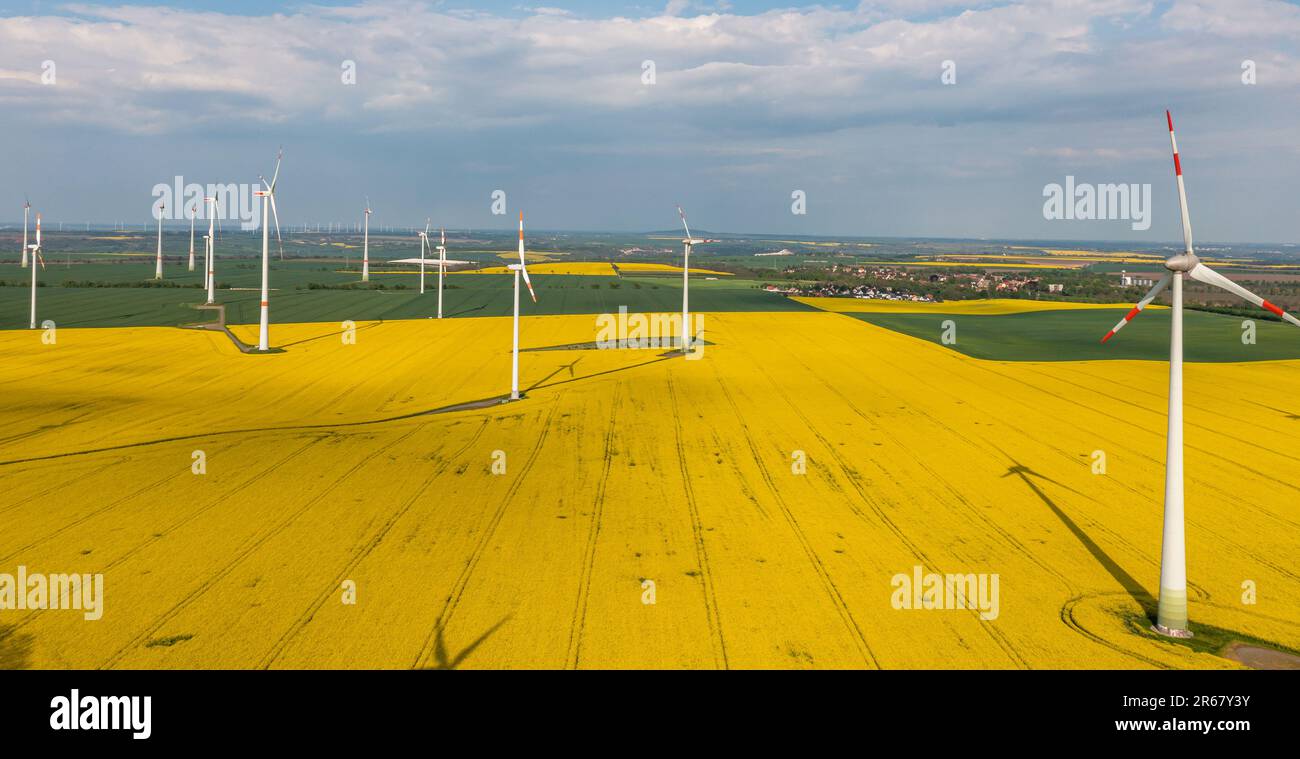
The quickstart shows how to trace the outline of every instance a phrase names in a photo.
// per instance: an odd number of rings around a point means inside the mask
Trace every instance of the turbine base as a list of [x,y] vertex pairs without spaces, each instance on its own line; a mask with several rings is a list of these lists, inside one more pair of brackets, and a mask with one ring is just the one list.
[[1189,639],[1195,636],[1192,631],[1185,629],[1169,628],[1155,622],[1151,627],[1153,631],[1163,636],[1180,639]]

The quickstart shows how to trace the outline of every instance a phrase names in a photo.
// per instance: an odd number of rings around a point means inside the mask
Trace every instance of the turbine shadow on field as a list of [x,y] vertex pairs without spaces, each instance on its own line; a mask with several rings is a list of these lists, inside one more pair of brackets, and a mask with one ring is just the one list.
[[1030,476],[1058,485],[1060,483],[1027,467],[1012,459],[1013,464],[1002,477],[1018,476],[1075,536],[1093,556],[1139,605],[1148,616],[1154,615],[1156,605],[1155,601],[1146,589],[1117,563],[1032,480]]
[[563,370],[567,369],[571,379],[576,379],[574,369],[581,359],[581,356],[568,364],[562,364],[550,373],[526,389],[529,391],[541,386]]
[[[324,334],[283,344],[279,347],[285,348],[306,343],[328,338],[337,338],[341,334],[341,330],[335,330]],[[375,327],[383,325],[383,320],[382,319],[357,327],[355,331],[358,332]]]
[[461,664],[484,642],[503,625],[509,620],[511,615],[508,614],[491,627],[453,658],[449,660],[444,636],[445,628],[440,623],[435,630],[435,647],[433,653],[435,665],[424,669],[443,670],[454,670]]
[[1277,413],[1290,420],[1300,421],[1300,413],[1293,413],[1264,404],[1252,401],[1256,405]]
[[445,318],[450,318],[474,312],[483,310],[486,308],[486,304],[482,304],[475,307],[463,309],[459,311],[448,313]]
[[547,384],[542,384],[561,370],[572,365],[562,365],[544,379],[526,389],[530,391],[536,389],[547,388],[596,377],[630,370],[654,364],[663,361],[669,360],[674,357],[672,355],[658,357],[644,362],[597,372],[590,374],[572,377]]
[[[470,401],[454,403],[430,409],[420,410],[382,418],[342,422],[285,425],[202,432],[80,450],[5,460],[0,460],[0,467],[114,451],[132,449],[181,441],[262,433],[326,431],[396,422],[449,413],[493,408],[509,400],[505,394]],[[644,362],[578,376],[572,370],[576,363],[562,365],[538,382],[526,388],[525,392],[552,387],[643,367],[674,358],[671,353]],[[570,370],[570,378],[547,383],[547,381],[566,368]]]

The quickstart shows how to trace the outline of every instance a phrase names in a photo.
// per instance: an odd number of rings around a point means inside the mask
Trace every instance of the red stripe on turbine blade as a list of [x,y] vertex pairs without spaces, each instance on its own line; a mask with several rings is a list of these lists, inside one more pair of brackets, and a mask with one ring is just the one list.
[[1110,331],[1100,340],[1103,344],[1107,342],[1116,334],[1114,329]]
[[260,303],[261,307],[266,307],[269,305],[268,302],[269,301],[261,301]]
[[1169,131],[1173,132],[1174,128],[1172,122],[1172,118],[1171,114],[1169,110],[1166,111],[1167,120]]
[[1262,307],[1280,317],[1285,316],[1285,312],[1281,308],[1266,300],[1263,300]]
[[1141,307],[1135,306],[1124,318],[1125,323],[1126,322],[1130,321],[1134,318],[1142,311]]
[[1176,151],[1173,155],[1175,168],[1176,172],[1176,176],[1182,176],[1179,154]]

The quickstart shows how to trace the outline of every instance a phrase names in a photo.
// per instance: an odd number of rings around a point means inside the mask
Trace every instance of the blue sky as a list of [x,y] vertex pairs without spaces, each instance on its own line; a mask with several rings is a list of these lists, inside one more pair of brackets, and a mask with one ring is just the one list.
[[[641,230],[672,227],[678,202],[702,230],[793,234],[1172,240],[1180,234],[1163,110],[1174,111],[1198,240],[1300,242],[1295,181],[1300,165],[1294,125],[1300,122],[1300,7],[1272,0],[1030,0],[973,4],[926,0],[806,5],[761,2],[581,3],[314,3],[216,2],[97,5],[0,2],[0,220],[18,219],[24,192],[53,221],[147,221],[157,182],[251,182],[271,168],[278,145],[286,150],[278,204],[286,224],[356,220],[368,194],[381,224],[506,228],[519,208],[534,228]],[[1064,221],[1043,218],[1043,188],[1070,175],[1081,183],[1151,183],[1152,228],[1134,231],[1126,220]],[[507,192],[507,215],[491,214],[492,191]],[[807,195],[807,214],[790,212],[794,191]],[[356,63],[356,84],[342,82],[345,61]],[[955,65],[956,83],[942,83],[945,60]],[[645,79],[645,61],[654,63],[654,83]],[[1241,81],[1248,61],[1256,84]]]

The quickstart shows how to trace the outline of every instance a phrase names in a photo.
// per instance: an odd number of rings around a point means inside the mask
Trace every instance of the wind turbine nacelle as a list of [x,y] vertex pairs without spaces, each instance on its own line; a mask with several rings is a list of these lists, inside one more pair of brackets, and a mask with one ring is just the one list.
[[1194,254],[1188,254],[1184,253],[1168,258],[1164,263],[1165,268],[1174,272],[1189,272],[1196,267],[1199,262],[1197,258]]

